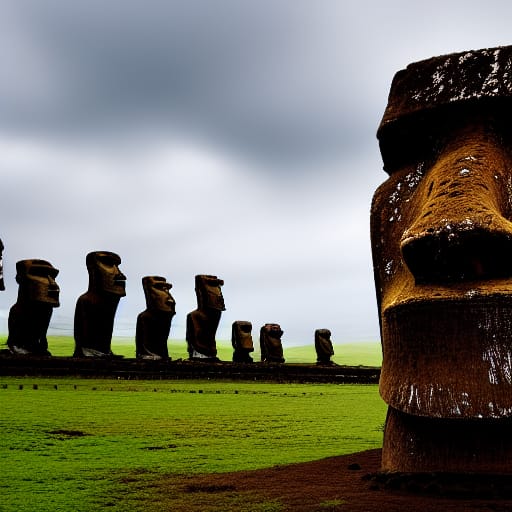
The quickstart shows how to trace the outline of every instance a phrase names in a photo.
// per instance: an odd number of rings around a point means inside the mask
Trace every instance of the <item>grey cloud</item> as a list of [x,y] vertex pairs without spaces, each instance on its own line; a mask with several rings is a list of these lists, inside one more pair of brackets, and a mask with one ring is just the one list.
[[190,132],[247,153],[256,158],[300,160],[340,153],[340,148],[353,146],[368,126],[353,106],[360,102],[353,92],[354,75],[342,59],[351,55],[349,47],[345,47],[346,36],[335,23],[345,12],[330,2],[328,8],[313,7],[307,2],[119,2],[26,2],[16,4],[9,25],[18,28],[18,38],[27,41],[19,50],[26,66],[12,68],[11,83],[30,81],[39,92],[32,92],[28,102],[16,101],[16,86],[0,102],[0,112],[4,123],[21,124],[20,128],[103,137],[131,131],[153,135],[154,127]]

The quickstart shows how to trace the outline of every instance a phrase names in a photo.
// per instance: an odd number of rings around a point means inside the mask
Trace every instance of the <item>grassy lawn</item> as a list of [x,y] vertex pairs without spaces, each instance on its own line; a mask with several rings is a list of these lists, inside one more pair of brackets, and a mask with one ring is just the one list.
[[0,377],[0,426],[2,434],[0,449],[3,465],[0,481],[2,511],[125,511],[146,510],[153,501],[152,480],[161,475],[223,472],[313,460],[381,446],[385,407],[375,385],[318,385],[177,381],[137,381],[54,378],[20,378]]

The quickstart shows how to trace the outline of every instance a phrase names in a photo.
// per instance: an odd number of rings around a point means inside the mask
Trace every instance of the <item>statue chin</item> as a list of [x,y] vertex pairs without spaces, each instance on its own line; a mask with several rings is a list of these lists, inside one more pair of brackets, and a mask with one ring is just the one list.
[[381,395],[390,406],[405,413],[425,417],[452,419],[475,419],[512,417],[512,348],[509,343],[512,336],[512,302],[509,296],[493,296],[446,300],[435,300],[407,303],[389,308],[383,313],[383,362],[380,385]]

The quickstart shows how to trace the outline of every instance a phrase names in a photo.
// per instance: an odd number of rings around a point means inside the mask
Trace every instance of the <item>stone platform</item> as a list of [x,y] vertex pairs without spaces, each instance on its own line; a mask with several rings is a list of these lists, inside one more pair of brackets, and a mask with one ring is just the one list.
[[14,356],[4,352],[0,357],[0,376],[49,376],[94,377],[133,379],[215,379],[310,383],[342,383],[377,384],[380,376],[380,367],[330,365],[326,366],[312,364],[272,364],[257,362],[244,364],[220,361],[214,362],[191,361],[187,360],[151,361],[126,358],[99,359],[63,357],[22,357]]

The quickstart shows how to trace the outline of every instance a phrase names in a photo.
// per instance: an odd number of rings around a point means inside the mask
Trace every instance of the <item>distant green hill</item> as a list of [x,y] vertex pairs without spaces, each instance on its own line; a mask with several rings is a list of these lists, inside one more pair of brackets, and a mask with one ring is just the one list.
[[[366,366],[381,366],[382,359],[380,342],[358,342],[354,343],[334,344],[335,355],[331,360],[337,364],[355,366],[361,365]],[[316,353],[313,345],[288,347],[284,343],[283,348],[286,363],[316,363]],[[49,351],[55,356],[71,356],[74,349],[74,339],[69,336],[48,336]],[[114,337],[112,341],[112,349],[115,354],[123,355],[131,358],[135,357],[135,343],[133,338]],[[168,344],[169,352],[172,359],[188,359],[185,340],[170,340]],[[231,361],[233,350],[229,341],[217,341],[218,357],[224,361]],[[260,357],[259,346],[256,342],[253,356],[254,361],[259,361]],[[0,345],[5,344],[6,336],[0,338]]]
[[[356,366],[360,365],[367,366],[381,366],[382,360],[381,346],[379,342],[353,342],[355,343],[334,344],[334,350],[335,354],[332,359],[335,363],[342,365]],[[313,344],[312,345],[284,348],[284,355],[286,362],[293,363],[303,363],[316,362],[316,354]]]

